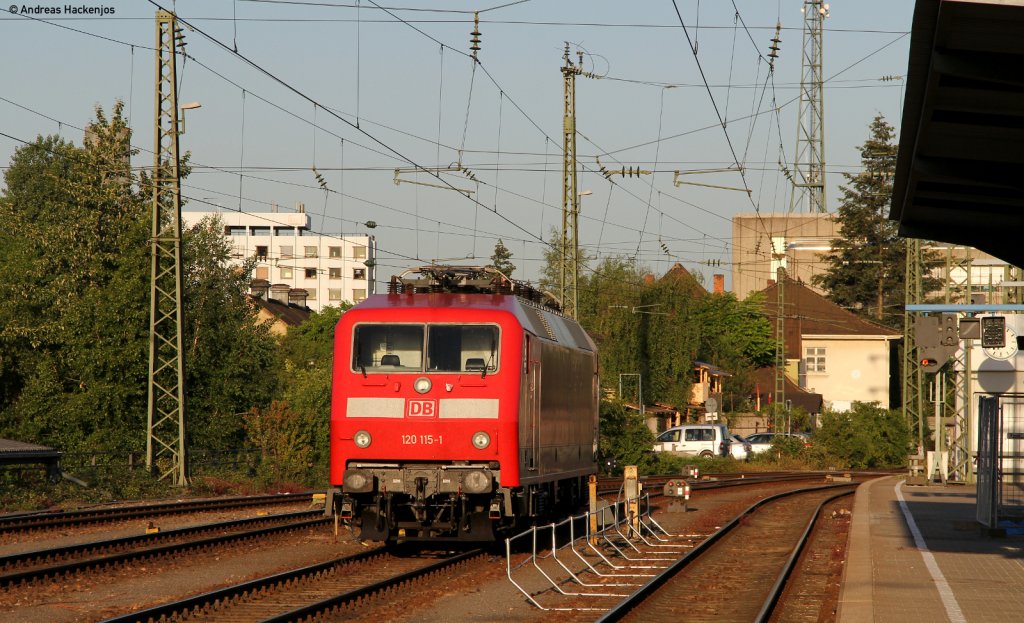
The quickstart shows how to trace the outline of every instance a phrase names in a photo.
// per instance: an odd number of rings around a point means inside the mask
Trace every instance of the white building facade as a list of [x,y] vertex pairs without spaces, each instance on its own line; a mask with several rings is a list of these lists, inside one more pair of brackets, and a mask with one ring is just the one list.
[[219,217],[223,223],[224,234],[231,242],[233,259],[239,263],[248,258],[257,258],[252,280],[266,280],[274,291],[283,291],[285,285],[290,291],[305,290],[305,303],[312,310],[319,311],[328,306],[338,306],[344,302],[358,303],[374,292],[376,243],[372,235],[337,235],[312,233],[310,216],[303,212],[250,213],[227,212],[182,212],[183,227],[192,227],[207,217]]

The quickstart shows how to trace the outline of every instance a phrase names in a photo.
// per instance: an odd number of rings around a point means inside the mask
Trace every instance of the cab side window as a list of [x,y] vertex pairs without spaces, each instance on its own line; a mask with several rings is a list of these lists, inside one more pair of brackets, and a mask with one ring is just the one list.
[[665,432],[657,438],[657,441],[662,442],[678,442],[680,430],[671,430]]
[[698,429],[686,429],[685,434],[685,441],[701,441],[701,431]]

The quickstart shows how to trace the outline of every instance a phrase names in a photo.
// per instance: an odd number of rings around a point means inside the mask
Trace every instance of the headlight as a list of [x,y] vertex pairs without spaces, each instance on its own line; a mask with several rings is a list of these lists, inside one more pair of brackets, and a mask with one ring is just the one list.
[[486,493],[491,491],[491,478],[488,472],[481,470],[473,470],[463,474],[462,488],[464,492],[474,494]]
[[354,435],[353,439],[356,445],[361,448],[365,448],[369,446],[372,441],[372,437],[367,431],[361,430]]
[[488,447],[490,443],[490,436],[485,432],[481,431],[474,434],[472,438],[472,442],[475,447],[480,450],[484,449]]
[[355,493],[366,492],[372,490],[372,482],[373,484],[372,474],[359,470],[346,470],[344,474],[344,488],[346,492]]
[[414,390],[421,394],[424,394],[430,391],[432,385],[430,379],[427,377],[420,377],[415,380],[414,385]]

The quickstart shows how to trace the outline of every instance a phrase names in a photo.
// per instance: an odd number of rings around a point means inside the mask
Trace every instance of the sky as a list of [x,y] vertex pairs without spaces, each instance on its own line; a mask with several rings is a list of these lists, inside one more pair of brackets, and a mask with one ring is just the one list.
[[[5,167],[23,142],[54,133],[78,145],[97,105],[108,111],[120,99],[133,131],[134,167],[153,167],[156,10],[175,10],[184,32],[186,58],[178,58],[179,104],[202,103],[186,114],[180,149],[191,152],[193,172],[183,183],[184,210],[264,212],[293,210],[302,202],[318,233],[375,235],[378,246],[378,286],[406,268],[433,262],[488,264],[498,238],[512,251],[516,278],[536,280],[552,235],[562,223],[563,64],[565,48],[586,73],[575,79],[580,245],[593,264],[608,256],[635,259],[642,268],[661,275],[677,262],[711,282],[711,273],[730,273],[732,216],[790,211],[792,189],[782,169],[794,170],[803,38],[803,0],[491,0],[475,3],[458,0],[106,0],[39,1],[12,5],[1,15],[0,166]],[[879,113],[899,130],[913,0],[831,1],[823,35],[824,123],[827,210],[837,210],[844,173],[857,173],[870,122]],[[480,49],[475,63],[470,50],[474,11],[479,11]],[[780,23],[780,51],[771,72],[766,55]],[[649,175],[605,177],[599,168],[651,171]],[[709,185],[673,184],[675,179]]]

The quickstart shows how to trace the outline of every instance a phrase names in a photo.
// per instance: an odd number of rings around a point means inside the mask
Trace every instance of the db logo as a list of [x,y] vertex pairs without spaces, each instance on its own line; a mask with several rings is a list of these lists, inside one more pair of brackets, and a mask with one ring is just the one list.
[[437,413],[437,402],[434,400],[408,400],[408,410],[407,415],[411,417],[435,417]]

